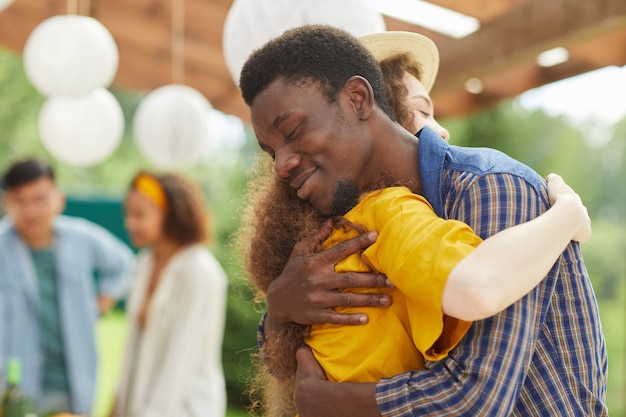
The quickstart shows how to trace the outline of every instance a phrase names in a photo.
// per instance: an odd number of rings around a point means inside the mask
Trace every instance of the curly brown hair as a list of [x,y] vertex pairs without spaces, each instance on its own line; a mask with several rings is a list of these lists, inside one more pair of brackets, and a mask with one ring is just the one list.
[[[252,170],[251,178],[247,186],[244,204],[245,208],[237,238],[237,245],[240,250],[249,282],[254,286],[257,292],[256,302],[262,306],[270,282],[281,274],[297,242],[314,234],[326,219],[319,215],[313,206],[297,197],[294,189],[285,181],[275,175],[270,159],[264,156]],[[303,344],[305,326],[293,323],[283,327],[266,340],[259,353],[253,357],[257,372],[251,382],[252,412],[268,416],[294,416],[296,412],[292,399],[293,386],[292,381],[296,368],[295,351]]]
[[[297,243],[314,235],[328,218],[321,216],[311,204],[298,198],[296,192],[286,181],[279,178],[274,172],[270,158],[264,156],[252,170],[251,178],[248,184],[243,204],[245,208],[236,241],[242,257],[248,280],[255,288],[257,292],[256,302],[260,305],[264,303],[269,284],[282,273]],[[307,327],[293,323],[289,323],[272,333],[272,337],[266,339],[260,351],[254,358],[257,373],[253,378],[250,389],[253,402],[251,412],[271,417],[294,416],[296,411],[293,401],[293,379],[296,369],[296,350],[305,345],[304,340]],[[415,192],[420,192],[417,181],[399,182],[391,178],[381,176],[378,188],[396,185],[405,185]],[[342,217],[331,218],[335,227],[352,227],[360,233],[364,231],[360,226],[350,223]]]
[[422,75],[421,67],[406,54],[399,54],[386,59],[380,62],[380,66],[382,71],[386,90],[386,96],[399,124],[407,130],[412,132],[414,115],[410,110],[407,102],[408,90],[403,81],[403,78],[407,72],[420,80]]
[[211,243],[213,239],[213,233],[209,210],[206,205],[202,189],[195,183],[177,174],[172,173],[158,174],[145,171],[141,171],[131,181],[130,190],[135,190],[137,179],[143,176],[150,176],[159,183],[165,195],[167,205],[163,227],[163,232],[166,237],[183,246],[198,243]]

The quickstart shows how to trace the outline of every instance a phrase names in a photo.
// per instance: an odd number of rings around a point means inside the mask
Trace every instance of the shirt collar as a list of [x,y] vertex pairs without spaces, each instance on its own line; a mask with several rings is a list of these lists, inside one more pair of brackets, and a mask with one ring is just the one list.
[[449,146],[449,144],[430,128],[426,126],[418,134],[418,163],[423,195],[431,205],[438,216],[443,217],[444,214],[441,189],[442,187],[441,181],[443,173],[445,159]]

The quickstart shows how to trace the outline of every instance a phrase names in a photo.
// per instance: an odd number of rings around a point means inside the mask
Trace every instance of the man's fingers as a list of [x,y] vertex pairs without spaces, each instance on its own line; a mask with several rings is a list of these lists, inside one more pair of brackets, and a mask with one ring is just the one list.
[[[326,301],[334,306],[351,307],[357,308],[362,307],[374,307],[385,308],[391,305],[392,299],[388,294],[362,294],[343,292],[339,292],[329,296]],[[367,314],[357,312],[353,313],[339,313],[330,308],[318,310],[314,317],[310,317],[310,321],[314,323],[328,323],[338,325],[358,325],[365,324],[369,321]]]
[[339,282],[336,283],[336,288],[390,288],[394,287],[390,280],[388,280],[386,276],[381,274],[361,272],[344,272],[337,275]]
[[353,254],[365,249],[374,243],[378,236],[378,232],[366,232],[354,238],[342,242],[330,248],[319,253],[320,257],[324,258],[326,262],[333,265]]
[[[333,290],[355,288],[393,288],[394,286],[392,282],[384,275],[366,272],[344,272],[336,273],[334,272],[326,276],[324,280],[311,285],[312,288],[326,290]],[[357,295],[368,295],[366,294],[354,294]],[[325,293],[323,297],[327,297]]]
[[336,325],[360,325],[367,324],[369,320],[368,316],[362,313],[342,314],[331,312],[325,320],[328,323]]
[[367,324],[369,320],[368,315],[363,313],[357,313],[343,314],[328,310],[327,314],[320,315],[318,321],[335,325],[360,325]]
[[326,304],[334,306],[345,307],[387,307],[391,305],[392,301],[391,297],[387,294],[383,294],[369,293],[369,294],[345,292],[337,292],[328,295],[328,299],[326,300]]
[[324,312],[320,312],[310,321],[317,323],[324,323],[333,324],[341,326],[354,326],[362,324],[367,324],[369,317],[364,313],[357,313],[345,314],[337,313],[331,310],[324,310]]

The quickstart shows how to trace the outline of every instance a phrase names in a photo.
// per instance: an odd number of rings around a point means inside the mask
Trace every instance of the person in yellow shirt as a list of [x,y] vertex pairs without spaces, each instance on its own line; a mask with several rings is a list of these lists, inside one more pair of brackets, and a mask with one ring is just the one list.
[[[306,341],[326,373],[328,380],[335,382],[371,382],[412,369],[422,369],[426,360],[441,360],[461,340],[472,323],[443,315],[442,297],[447,279],[456,265],[473,251],[482,241],[466,224],[453,220],[444,220],[436,216],[428,202],[405,187],[391,187],[364,195],[357,206],[348,212],[343,219],[349,222],[338,220],[332,234],[324,243],[324,250],[366,231],[378,231],[379,235],[376,242],[360,254],[354,254],[335,265],[335,272],[383,272],[395,287],[383,290],[395,300],[388,309],[358,308],[370,317],[366,326],[342,326],[322,324],[312,326]],[[341,312],[350,312],[355,307],[341,307]],[[372,288],[361,291],[375,293]]]
[[[266,394],[263,406],[269,409],[268,415],[295,415],[291,397],[291,379],[295,371],[295,351],[305,343],[309,345],[329,380],[335,382],[371,382],[413,369],[422,369],[426,360],[435,361],[443,359],[465,335],[473,320],[478,320],[498,313],[526,294],[539,283],[571,240],[585,241],[590,235],[589,217],[578,196],[556,174],[548,177],[548,193],[552,208],[536,219],[500,232],[483,242],[466,223],[439,218],[424,198],[405,187],[388,187],[361,195],[357,205],[341,217],[333,218],[333,231],[327,239],[319,244],[319,250],[329,248],[366,231],[378,231],[376,242],[360,253],[354,254],[336,264],[335,272],[376,272],[385,274],[394,287],[382,290],[395,300],[386,310],[375,307],[336,307],[338,313],[362,312],[368,315],[369,321],[364,326],[348,326],[321,324],[308,327],[303,338],[303,326],[292,324],[285,326],[263,346],[263,365],[271,376],[259,375],[259,383],[265,386]],[[279,179],[270,180],[271,172],[264,172],[249,185],[249,198],[257,202],[247,212],[240,241],[244,245],[248,274],[263,295],[269,284],[285,266],[295,244],[301,237],[329,224],[315,214],[314,209],[294,196],[290,187]],[[360,289],[364,293],[380,294],[380,289]]]
[[[571,239],[588,239],[588,229],[577,233],[587,220],[585,208],[556,204],[545,215],[525,224],[504,231],[483,242],[467,224],[454,220],[445,220],[437,216],[428,202],[405,187],[390,187],[364,194],[357,205],[340,220],[335,220],[336,226],[323,246],[327,249],[366,231],[379,231],[376,242],[359,254],[354,254],[335,265],[335,272],[383,272],[395,287],[385,290],[395,302],[387,309],[368,307],[341,307],[337,310],[346,313],[357,310],[370,316],[366,326],[342,326],[323,324],[311,326],[306,342],[322,366],[329,381],[373,382],[412,369],[422,369],[425,360],[436,361],[445,357],[465,335],[473,320],[482,319],[502,311],[537,285],[550,269]],[[564,184],[559,176],[549,176],[553,184],[549,195],[556,200],[555,194],[562,193]],[[374,293],[373,288],[360,291]],[[478,313],[474,305],[482,306]]]

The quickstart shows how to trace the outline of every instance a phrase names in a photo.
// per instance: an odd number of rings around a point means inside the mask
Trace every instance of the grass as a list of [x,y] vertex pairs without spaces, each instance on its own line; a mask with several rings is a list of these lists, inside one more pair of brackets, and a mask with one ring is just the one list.
[[[607,344],[609,359],[609,374],[607,386],[607,401],[611,417],[626,417],[626,335],[624,322],[626,322],[626,303],[625,301],[626,295],[615,300],[600,302],[600,311],[603,328]],[[624,290],[620,293],[624,294]]]
[[[609,354],[609,377],[607,391],[607,401],[611,417],[626,417],[626,333],[623,326],[626,321],[626,296],[625,291],[621,291],[621,296],[613,300],[599,302],[602,322]],[[126,321],[123,313],[113,312],[101,319],[97,329],[100,360],[97,397],[94,408],[93,417],[107,417],[114,395],[116,382],[121,368],[121,363],[126,335]],[[228,408],[226,417],[245,417],[245,411],[237,408]]]
[[120,373],[124,347],[126,339],[127,329],[125,316],[122,312],[114,311],[99,320],[97,331],[99,363],[98,379],[97,384],[98,388],[95,401],[93,413],[93,417],[103,417],[108,416],[114,397],[116,386]]

